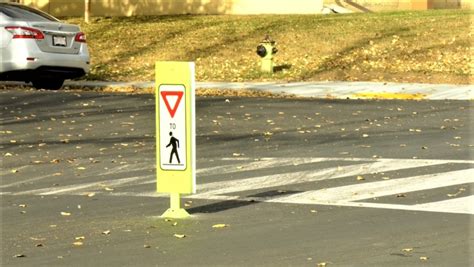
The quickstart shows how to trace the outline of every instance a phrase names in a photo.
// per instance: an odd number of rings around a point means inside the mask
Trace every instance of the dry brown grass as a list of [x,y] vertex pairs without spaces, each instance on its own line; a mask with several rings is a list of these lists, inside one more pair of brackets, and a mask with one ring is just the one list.
[[[446,83],[469,84],[473,63],[471,11],[437,11],[334,15],[276,15],[254,16],[170,16],[115,18],[98,18],[90,25],[82,24],[82,28],[88,35],[93,67],[87,79],[123,81],[154,80],[154,61],[162,60],[196,61],[196,79],[200,81],[292,81],[347,80]],[[273,74],[262,74],[259,70],[258,57],[255,53],[255,47],[265,34],[269,34],[276,40],[280,51],[274,59],[280,71]],[[82,23],[79,18],[67,20],[74,23]]]

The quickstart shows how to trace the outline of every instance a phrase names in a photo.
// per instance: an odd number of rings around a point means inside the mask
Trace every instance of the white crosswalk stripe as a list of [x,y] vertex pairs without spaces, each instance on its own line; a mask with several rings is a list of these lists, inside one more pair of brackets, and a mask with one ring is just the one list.
[[362,200],[390,195],[436,188],[460,184],[469,183],[473,181],[474,173],[474,169],[465,170],[419,176],[415,176],[407,178],[392,180],[374,182],[363,184],[350,185],[319,190],[310,191],[277,199],[277,202],[309,204],[326,201],[332,203]]
[[[379,198],[404,193],[438,189],[446,187],[468,185],[474,183],[474,161],[464,160],[400,159],[346,158],[262,158],[257,160],[237,157],[212,161],[215,166],[198,169],[198,194],[187,196],[187,198],[217,200],[253,200],[261,202],[318,205],[330,205],[420,211],[469,214],[474,214],[474,196],[470,195],[469,189],[464,189],[461,195],[452,198],[446,194],[431,201],[411,204],[383,203],[370,201]],[[40,188],[12,193],[2,192],[1,195],[81,195],[92,192],[99,194],[104,193],[104,186],[113,187],[118,190],[108,194],[113,196],[162,197],[166,195],[156,193],[154,184],[156,180],[153,174],[115,179],[109,179],[114,170],[109,170],[100,181],[47,188]],[[399,177],[392,179],[358,182],[353,177],[393,172],[404,173]],[[303,185],[306,190],[273,195],[255,194],[256,191],[264,193],[276,188]],[[211,177],[218,181],[199,184],[199,177]],[[140,167],[145,170],[151,166],[143,162]],[[418,169],[418,175],[409,175],[413,169]],[[327,188],[320,188],[319,183],[326,182]],[[236,176],[230,180],[222,180],[232,175]],[[451,169],[443,170],[445,164],[449,165]],[[439,173],[432,173],[431,169],[436,168]],[[249,197],[246,191],[254,192]],[[118,172],[127,169],[122,166]],[[288,167],[295,171],[288,172]],[[8,190],[8,185],[2,186]],[[134,170],[139,171],[135,165]]]
[[[257,188],[265,188],[285,185],[318,181],[323,180],[335,179],[344,177],[371,173],[386,172],[396,170],[418,167],[443,164],[447,161],[429,160],[403,160],[383,159],[376,161],[372,160],[368,163],[359,163],[360,159],[355,159],[354,165],[344,166],[339,166],[318,170],[312,170],[306,171],[272,175],[225,182],[220,182],[205,184],[200,187],[198,191],[208,195],[224,194],[241,191],[251,190]],[[327,161],[336,159],[323,159]],[[267,159],[271,161],[273,159]]]

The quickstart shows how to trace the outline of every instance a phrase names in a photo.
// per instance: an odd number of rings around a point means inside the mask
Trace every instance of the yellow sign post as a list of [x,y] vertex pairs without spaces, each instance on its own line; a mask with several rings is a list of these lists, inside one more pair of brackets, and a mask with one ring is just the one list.
[[195,168],[196,164],[195,157],[195,95],[194,62],[156,62],[155,71],[156,134],[157,176],[157,193],[170,193],[170,208],[161,216],[168,218],[185,218],[190,216],[187,211],[180,207],[180,194],[190,194],[195,193],[196,189]]

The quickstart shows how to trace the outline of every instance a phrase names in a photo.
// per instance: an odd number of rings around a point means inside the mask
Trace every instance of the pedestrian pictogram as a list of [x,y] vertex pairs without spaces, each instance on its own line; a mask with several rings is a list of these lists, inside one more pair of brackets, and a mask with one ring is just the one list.
[[172,164],[173,156],[174,155],[175,155],[177,160],[178,164],[180,164],[179,154],[178,153],[177,148],[179,148],[179,140],[174,137],[172,132],[169,133],[169,134],[171,138],[169,144],[165,147],[169,148],[168,147],[172,146],[172,149],[170,154],[169,163]]
[[170,193],[170,208],[162,215],[163,217],[178,218],[188,217],[189,215],[185,210],[180,207],[180,194],[194,194],[196,189],[195,168],[195,143],[194,92],[195,88],[194,79],[194,63],[186,62],[156,62],[156,90],[155,94],[156,108],[156,128],[157,182],[157,193]]

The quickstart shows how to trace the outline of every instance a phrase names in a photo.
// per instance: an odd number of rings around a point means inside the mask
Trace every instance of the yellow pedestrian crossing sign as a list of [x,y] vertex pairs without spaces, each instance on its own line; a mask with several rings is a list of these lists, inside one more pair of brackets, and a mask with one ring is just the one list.
[[[179,207],[179,194],[190,194],[195,193],[196,189],[195,168],[196,164],[195,157],[195,94],[194,63],[190,62],[156,62],[155,69],[155,77],[156,129],[157,181],[157,193],[171,193],[171,208],[165,214],[171,215],[166,217],[185,217],[185,211]],[[173,208],[173,201],[175,205]]]

